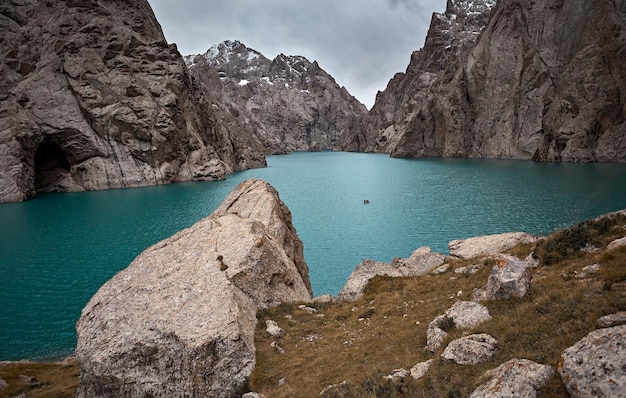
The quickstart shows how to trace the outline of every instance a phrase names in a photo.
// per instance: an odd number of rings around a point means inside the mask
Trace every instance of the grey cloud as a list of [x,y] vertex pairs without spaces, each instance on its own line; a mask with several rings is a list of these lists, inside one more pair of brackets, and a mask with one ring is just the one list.
[[239,41],[271,58],[281,53],[289,55],[301,55],[316,61],[341,84],[370,108],[373,104],[376,92],[385,88],[388,81],[396,73],[405,70],[412,52],[420,48],[423,44],[433,11],[443,12],[446,0],[327,0],[305,1],[281,0],[239,0],[217,1],[188,0],[177,2],[166,0],[149,0],[168,40],[176,43],[182,54],[203,53],[212,45],[228,39]]

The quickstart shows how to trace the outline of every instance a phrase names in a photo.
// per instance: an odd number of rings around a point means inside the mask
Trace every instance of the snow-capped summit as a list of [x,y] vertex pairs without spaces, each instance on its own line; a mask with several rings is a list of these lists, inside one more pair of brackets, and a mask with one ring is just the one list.
[[271,61],[254,49],[249,48],[239,41],[233,41],[227,40],[209,48],[207,52],[201,55],[191,55],[184,58],[189,68],[198,62],[198,56],[205,60],[212,67],[217,71],[220,78],[239,81],[244,80],[250,81],[253,78],[260,78],[261,71],[267,69]]
[[[315,62],[311,62],[306,57],[281,54],[270,60],[260,53],[238,41],[225,41],[211,47],[205,54],[185,57],[189,70],[201,80],[207,81],[207,75],[218,73],[212,86],[237,107],[237,111],[232,105],[229,112],[237,116],[265,146],[268,153],[279,153],[300,150],[331,149],[356,117],[366,112],[366,107],[352,96]],[[215,83],[218,77],[221,84]]]

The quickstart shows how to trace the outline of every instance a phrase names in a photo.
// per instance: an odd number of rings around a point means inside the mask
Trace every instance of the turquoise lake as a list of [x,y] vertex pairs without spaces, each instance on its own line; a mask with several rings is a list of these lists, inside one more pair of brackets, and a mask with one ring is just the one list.
[[0,205],[0,360],[53,359],[71,354],[75,347],[75,324],[82,308],[101,285],[126,266],[145,248],[210,214],[237,184],[247,178],[261,178],[271,183],[292,212],[294,224],[303,243],[315,295],[338,293],[355,266],[365,258],[389,262],[395,257],[408,257],[414,249],[426,244],[436,251],[446,252],[449,240],[479,235],[515,231],[543,234],[607,212],[626,208],[626,164],[545,164],[526,161],[447,159],[394,159],[378,154],[319,152],[268,157],[268,167],[230,175],[225,181],[184,183],[163,186],[79,193],[44,194],[24,203]]

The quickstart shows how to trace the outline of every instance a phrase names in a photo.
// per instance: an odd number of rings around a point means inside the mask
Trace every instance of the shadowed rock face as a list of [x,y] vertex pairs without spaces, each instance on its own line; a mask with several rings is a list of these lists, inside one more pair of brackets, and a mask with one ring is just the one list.
[[280,55],[271,60],[254,50],[237,41],[225,41],[210,48],[205,54],[186,56],[186,61],[194,77],[220,93],[220,101],[216,106],[231,123],[236,123],[264,144],[264,152],[275,154],[301,150],[310,151],[334,148],[342,135],[347,133],[353,122],[367,111],[364,105],[352,96],[315,62],[311,62],[304,57]]
[[236,170],[265,165],[263,156],[252,148],[255,144],[228,132],[210,108],[207,93],[193,82],[175,45],[168,45],[146,0],[115,1],[84,0],[62,1],[8,0],[0,6],[0,170],[0,202],[19,201],[32,197],[36,192],[89,190],[159,184],[176,181],[220,179]]
[[626,95],[626,4],[622,1],[586,2],[578,0],[525,0],[475,1],[449,0],[445,14],[434,14],[424,47],[413,54],[406,73],[398,74],[390,81],[386,90],[378,95],[375,106],[341,145],[348,150],[385,152],[397,157],[479,157],[532,159],[542,161],[626,161],[626,131],[624,99]]
[[260,180],[248,180],[238,185],[212,215],[145,250],[126,268],[100,288],[83,310],[77,326],[78,343],[76,354],[82,372],[78,397],[141,397],[232,396],[250,374],[255,364],[254,334],[257,322],[256,311],[281,302],[304,302],[312,300],[307,266],[303,257],[303,247],[291,223],[291,214],[270,185]]

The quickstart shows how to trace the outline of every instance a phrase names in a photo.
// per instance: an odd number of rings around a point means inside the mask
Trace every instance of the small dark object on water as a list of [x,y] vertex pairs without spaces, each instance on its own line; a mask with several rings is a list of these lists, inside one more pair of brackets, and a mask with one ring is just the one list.
[[371,202],[367,199],[366,199],[364,200],[363,201],[364,204],[368,204]]

